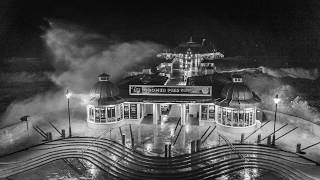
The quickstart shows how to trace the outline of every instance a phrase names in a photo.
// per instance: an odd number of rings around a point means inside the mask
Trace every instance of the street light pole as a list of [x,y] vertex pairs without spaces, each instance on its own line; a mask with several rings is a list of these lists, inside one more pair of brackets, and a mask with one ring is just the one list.
[[66,96],[67,98],[68,112],[69,127],[69,138],[73,137],[72,136],[71,127],[70,112],[70,104],[69,100],[72,94],[71,95],[71,91],[70,93],[68,89],[67,90]]
[[273,137],[272,144],[274,147],[275,143],[275,133],[277,116],[276,117],[277,113],[277,108],[279,101],[280,103],[280,98],[278,96],[278,94],[277,94],[274,99],[275,104],[275,108],[274,123],[274,128]]

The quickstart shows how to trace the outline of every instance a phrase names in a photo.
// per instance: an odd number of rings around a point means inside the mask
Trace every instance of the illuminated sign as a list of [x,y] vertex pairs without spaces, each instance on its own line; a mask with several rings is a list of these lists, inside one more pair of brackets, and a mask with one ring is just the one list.
[[212,87],[210,86],[175,86],[147,85],[130,85],[129,88],[129,95],[137,95],[158,96],[211,96],[212,94]]

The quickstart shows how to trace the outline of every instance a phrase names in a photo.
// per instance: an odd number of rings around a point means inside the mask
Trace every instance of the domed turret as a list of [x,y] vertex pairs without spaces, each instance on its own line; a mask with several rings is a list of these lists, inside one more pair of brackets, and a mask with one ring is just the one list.
[[[256,108],[260,100],[250,89],[249,87],[244,84],[241,76],[236,75],[232,77],[232,83],[226,85],[221,92],[221,98],[217,99],[217,117],[216,122],[220,130],[225,131],[230,130],[236,132],[250,132],[254,130],[256,123]],[[235,129],[228,127],[238,127]]]
[[90,91],[91,98],[91,102],[92,104],[103,105],[116,104],[119,102],[116,102],[122,99],[119,96],[119,88],[109,80],[110,76],[110,75],[104,73],[98,76],[99,80],[93,87]]
[[222,106],[229,107],[250,106],[254,106],[261,101],[260,100],[253,92],[252,92],[248,86],[244,84],[241,76],[237,75],[236,75],[232,77],[232,83],[228,84],[222,89],[221,94],[221,98],[219,99],[220,103],[218,103]]

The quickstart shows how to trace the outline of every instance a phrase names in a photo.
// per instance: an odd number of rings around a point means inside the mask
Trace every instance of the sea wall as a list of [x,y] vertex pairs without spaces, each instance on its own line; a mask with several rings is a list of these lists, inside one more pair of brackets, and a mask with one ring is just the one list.
[[[320,125],[314,123],[305,119],[298,117],[286,114],[279,112],[277,112],[277,121],[284,123],[288,123],[289,124],[297,127],[304,130],[308,131],[314,135],[319,136],[320,138]],[[274,119],[275,111],[263,110],[263,120],[271,120],[273,121]]]

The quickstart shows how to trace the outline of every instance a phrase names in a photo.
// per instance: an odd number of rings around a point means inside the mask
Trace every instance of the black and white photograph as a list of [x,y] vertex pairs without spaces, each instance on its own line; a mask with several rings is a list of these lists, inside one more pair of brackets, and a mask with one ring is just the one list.
[[0,180],[200,180],[204,179],[227,180],[320,180],[320,0],[221,0],[201,1],[137,0],[133,1],[109,0],[0,0]]

